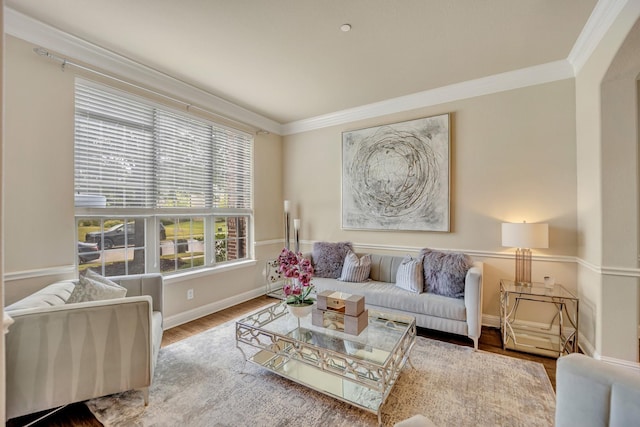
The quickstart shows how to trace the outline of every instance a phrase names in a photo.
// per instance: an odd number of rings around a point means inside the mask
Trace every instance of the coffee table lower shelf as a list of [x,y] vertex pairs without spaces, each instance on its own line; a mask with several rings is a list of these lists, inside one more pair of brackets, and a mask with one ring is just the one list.
[[348,377],[324,371],[294,359],[266,350],[261,350],[247,360],[283,377],[351,405],[378,415],[378,421],[381,426],[381,415],[380,410],[389,394],[390,386],[385,391],[377,391],[362,385]]

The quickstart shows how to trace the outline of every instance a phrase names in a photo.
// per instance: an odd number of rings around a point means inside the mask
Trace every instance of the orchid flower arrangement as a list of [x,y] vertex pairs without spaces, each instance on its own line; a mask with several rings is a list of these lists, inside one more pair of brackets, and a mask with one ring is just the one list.
[[296,253],[288,249],[284,248],[278,257],[279,271],[288,279],[283,287],[283,291],[286,297],[287,304],[294,305],[312,305],[315,299],[309,296],[314,287],[311,282],[313,275],[313,267],[310,260],[303,257],[301,253]]

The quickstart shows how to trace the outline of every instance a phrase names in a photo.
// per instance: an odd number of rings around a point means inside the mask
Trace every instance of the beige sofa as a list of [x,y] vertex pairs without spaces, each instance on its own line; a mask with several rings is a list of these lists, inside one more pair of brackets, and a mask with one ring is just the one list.
[[56,282],[4,309],[14,320],[6,337],[6,413],[7,419],[101,396],[132,389],[142,389],[148,404],[148,389],[152,381],[155,364],[162,339],[163,281],[160,273],[109,278],[127,289],[127,296],[123,298],[66,304],[75,285],[74,281]]
[[[482,287],[483,263],[476,261],[466,274],[465,283],[464,298],[453,298],[431,293],[413,293],[395,286],[395,282],[397,271],[404,258],[398,256],[371,254],[372,263],[369,280],[362,283],[340,281],[336,279],[313,277],[313,283],[317,292],[328,290],[334,290],[356,295],[364,295],[366,307],[390,312],[410,315],[416,317],[416,326],[466,336],[473,340],[474,348],[478,349],[478,340],[481,334],[483,285]],[[307,257],[313,258],[311,254],[306,254]]]

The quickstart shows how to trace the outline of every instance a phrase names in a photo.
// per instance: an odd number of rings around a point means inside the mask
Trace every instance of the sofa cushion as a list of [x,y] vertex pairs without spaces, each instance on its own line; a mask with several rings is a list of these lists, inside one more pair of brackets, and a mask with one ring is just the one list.
[[423,264],[422,258],[414,258],[408,255],[407,255],[397,270],[396,279],[396,286],[408,291],[415,293],[422,293],[424,280],[422,263]]
[[427,293],[416,294],[397,287],[394,283],[371,281],[364,283],[340,282],[334,279],[322,278],[314,278],[313,282],[318,293],[327,290],[336,290],[350,294],[364,296],[366,305],[379,307],[383,312],[385,308],[403,311],[409,314],[414,313],[454,320],[466,321],[466,311],[464,300]]
[[75,282],[70,280],[66,280],[51,284],[40,290],[4,308],[5,311],[10,311],[17,310],[40,307],[46,307],[65,304],[73,291],[75,286]]
[[424,257],[424,275],[426,292],[432,293],[449,297],[458,298],[464,297],[465,281],[466,273],[473,264],[471,259],[466,254],[455,252],[442,252],[426,248],[421,250],[420,255]]
[[377,281],[394,283],[396,280],[397,270],[405,257],[399,256],[392,256],[388,255],[372,254],[372,262],[370,276],[371,280]]
[[342,271],[344,260],[348,252],[353,250],[351,242],[339,242],[335,243],[329,242],[315,242],[312,251],[312,258],[314,269],[314,276],[324,278],[332,278],[336,279],[340,277]]
[[371,254],[365,254],[360,257],[352,251],[349,251],[346,256],[344,261],[341,275],[339,280],[349,282],[363,282],[368,280],[371,267]]
[[126,297],[127,289],[112,282],[112,284],[102,281],[95,280],[85,276],[81,276],[79,282],[75,287],[72,293],[66,303],[76,303],[90,301],[96,301]]

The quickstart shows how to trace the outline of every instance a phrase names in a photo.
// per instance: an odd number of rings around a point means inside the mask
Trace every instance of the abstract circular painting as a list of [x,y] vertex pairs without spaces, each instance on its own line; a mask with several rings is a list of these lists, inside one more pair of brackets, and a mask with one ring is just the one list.
[[449,231],[449,144],[449,114],[347,132],[343,132],[342,226],[346,229],[395,230]]

